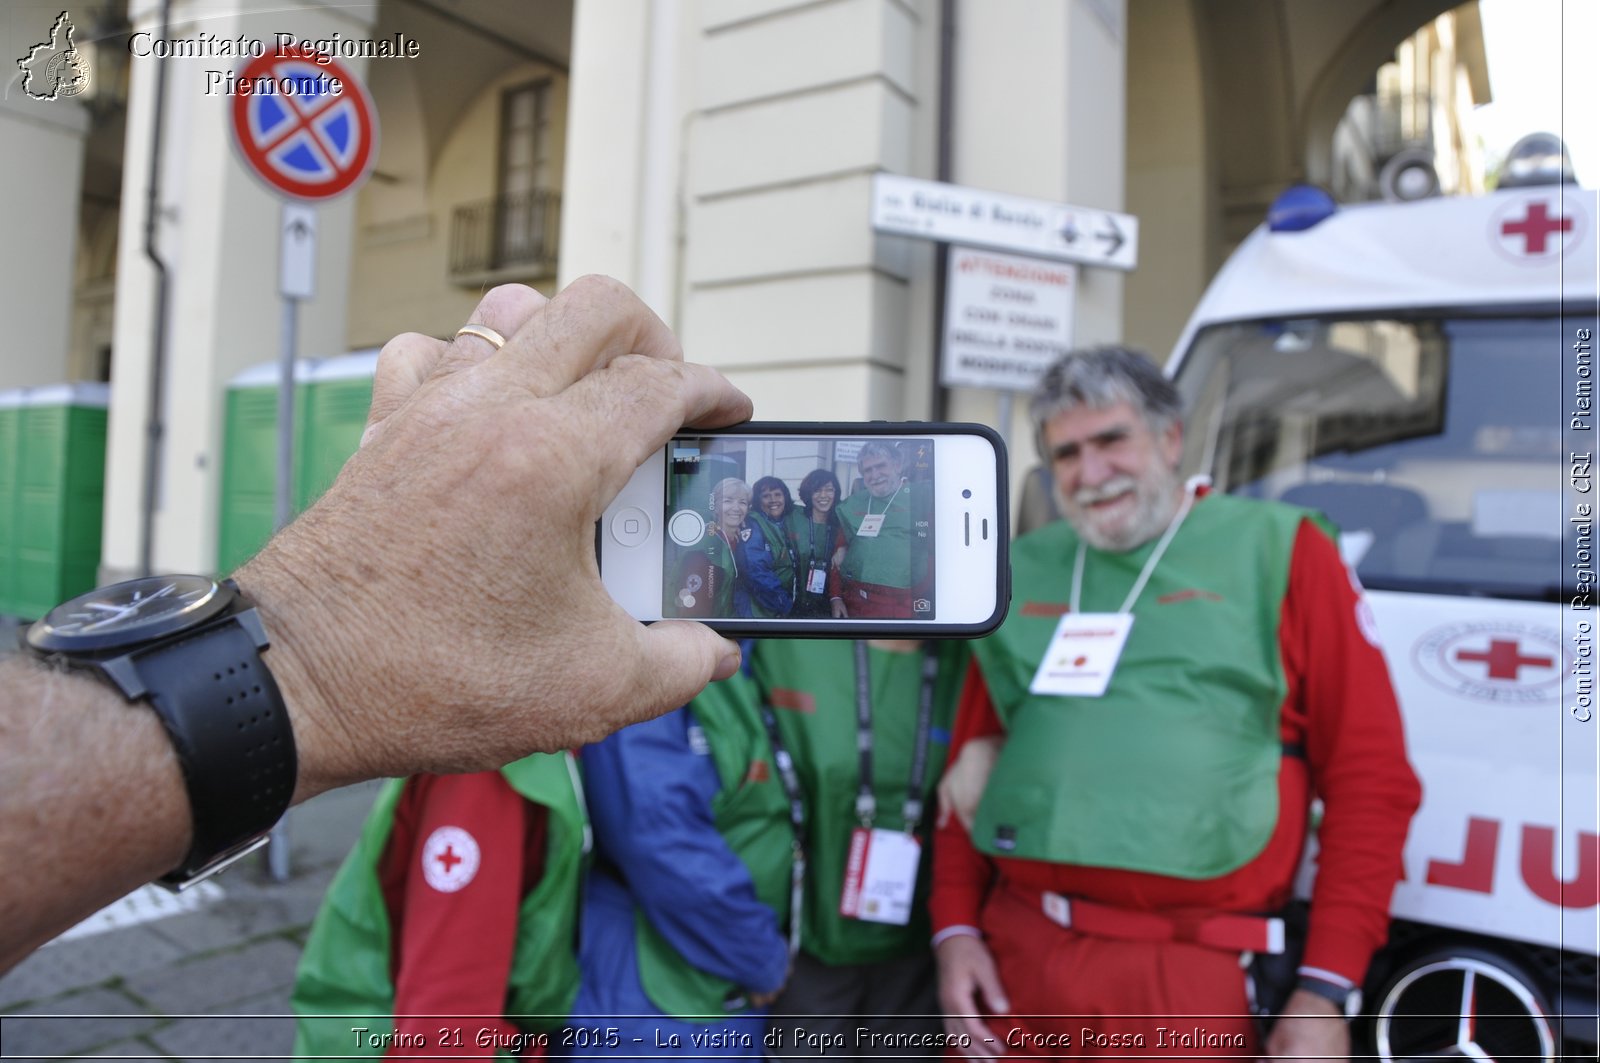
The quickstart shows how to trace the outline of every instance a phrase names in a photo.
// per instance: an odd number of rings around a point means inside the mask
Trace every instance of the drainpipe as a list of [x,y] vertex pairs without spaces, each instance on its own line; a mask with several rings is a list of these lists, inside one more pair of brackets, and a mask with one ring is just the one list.
[[[954,82],[954,61],[957,0],[942,0],[937,97],[938,117],[936,152],[936,181],[951,182],[952,164]],[[935,245],[934,304],[931,419],[938,422],[946,419],[948,392],[940,380],[944,351],[943,333],[947,283],[948,244],[941,242]]]
[[[141,532],[139,575],[148,577],[153,571],[154,525],[159,489],[161,446],[164,433],[162,409],[169,293],[169,269],[156,250],[160,218],[160,184],[167,64],[158,57],[149,174],[147,185],[147,210],[144,251],[157,273],[153,322],[146,436],[147,445]],[[162,0],[160,40],[169,39],[171,0]]]
[[672,108],[676,104],[678,68],[676,47],[680,16],[678,0],[653,0],[650,6],[648,68],[641,154],[639,215],[640,221],[636,284],[639,297],[675,330],[681,329],[683,322],[676,319],[677,303],[671,271],[674,255],[677,191],[684,174],[680,165],[676,183],[668,178],[673,172],[674,157]]

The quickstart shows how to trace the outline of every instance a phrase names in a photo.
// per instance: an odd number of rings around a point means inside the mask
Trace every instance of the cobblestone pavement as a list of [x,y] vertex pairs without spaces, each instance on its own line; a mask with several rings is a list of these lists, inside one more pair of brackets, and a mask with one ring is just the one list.
[[114,907],[40,950],[0,978],[0,1058],[37,1060],[90,1055],[98,1059],[153,1059],[287,1058],[294,1040],[289,998],[299,953],[329,880],[355,839],[379,784],[369,784],[321,795],[290,813],[291,879],[279,885],[265,879],[264,859],[255,856],[216,879],[219,888],[177,899],[154,888]]

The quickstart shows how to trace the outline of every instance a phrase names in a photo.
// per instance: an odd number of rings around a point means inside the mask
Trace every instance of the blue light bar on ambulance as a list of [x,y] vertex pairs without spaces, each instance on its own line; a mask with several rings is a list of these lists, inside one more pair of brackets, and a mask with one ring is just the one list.
[[1329,194],[1322,189],[1312,185],[1296,184],[1282,192],[1269,208],[1267,219],[1268,229],[1274,232],[1297,232],[1309,229],[1337,211],[1337,205]]

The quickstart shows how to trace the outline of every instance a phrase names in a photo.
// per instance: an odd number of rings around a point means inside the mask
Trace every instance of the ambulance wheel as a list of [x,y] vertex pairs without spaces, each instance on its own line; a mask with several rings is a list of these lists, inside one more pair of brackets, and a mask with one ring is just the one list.
[[1401,965],[1385,984],[1372,1011],[1374,1048],[1383,1063],[1446,1056],[1480,1059],[1525,1059],[1555,1063],[1557,1045],[1546,997],[1539,984],[1518,963],[1489,949],[1464,946],[1427,951]]

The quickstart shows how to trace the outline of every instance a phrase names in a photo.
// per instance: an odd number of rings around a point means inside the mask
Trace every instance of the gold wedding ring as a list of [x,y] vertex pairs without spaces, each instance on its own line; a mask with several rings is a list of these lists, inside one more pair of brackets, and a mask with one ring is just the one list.
[[497,350],[503,348],[507,342],[506,338],[497,331],[485,325],[474,323],[469,323],[457,330],[454,337],[459,338],[465,335],[470,335],[481,339],[487,342]]

